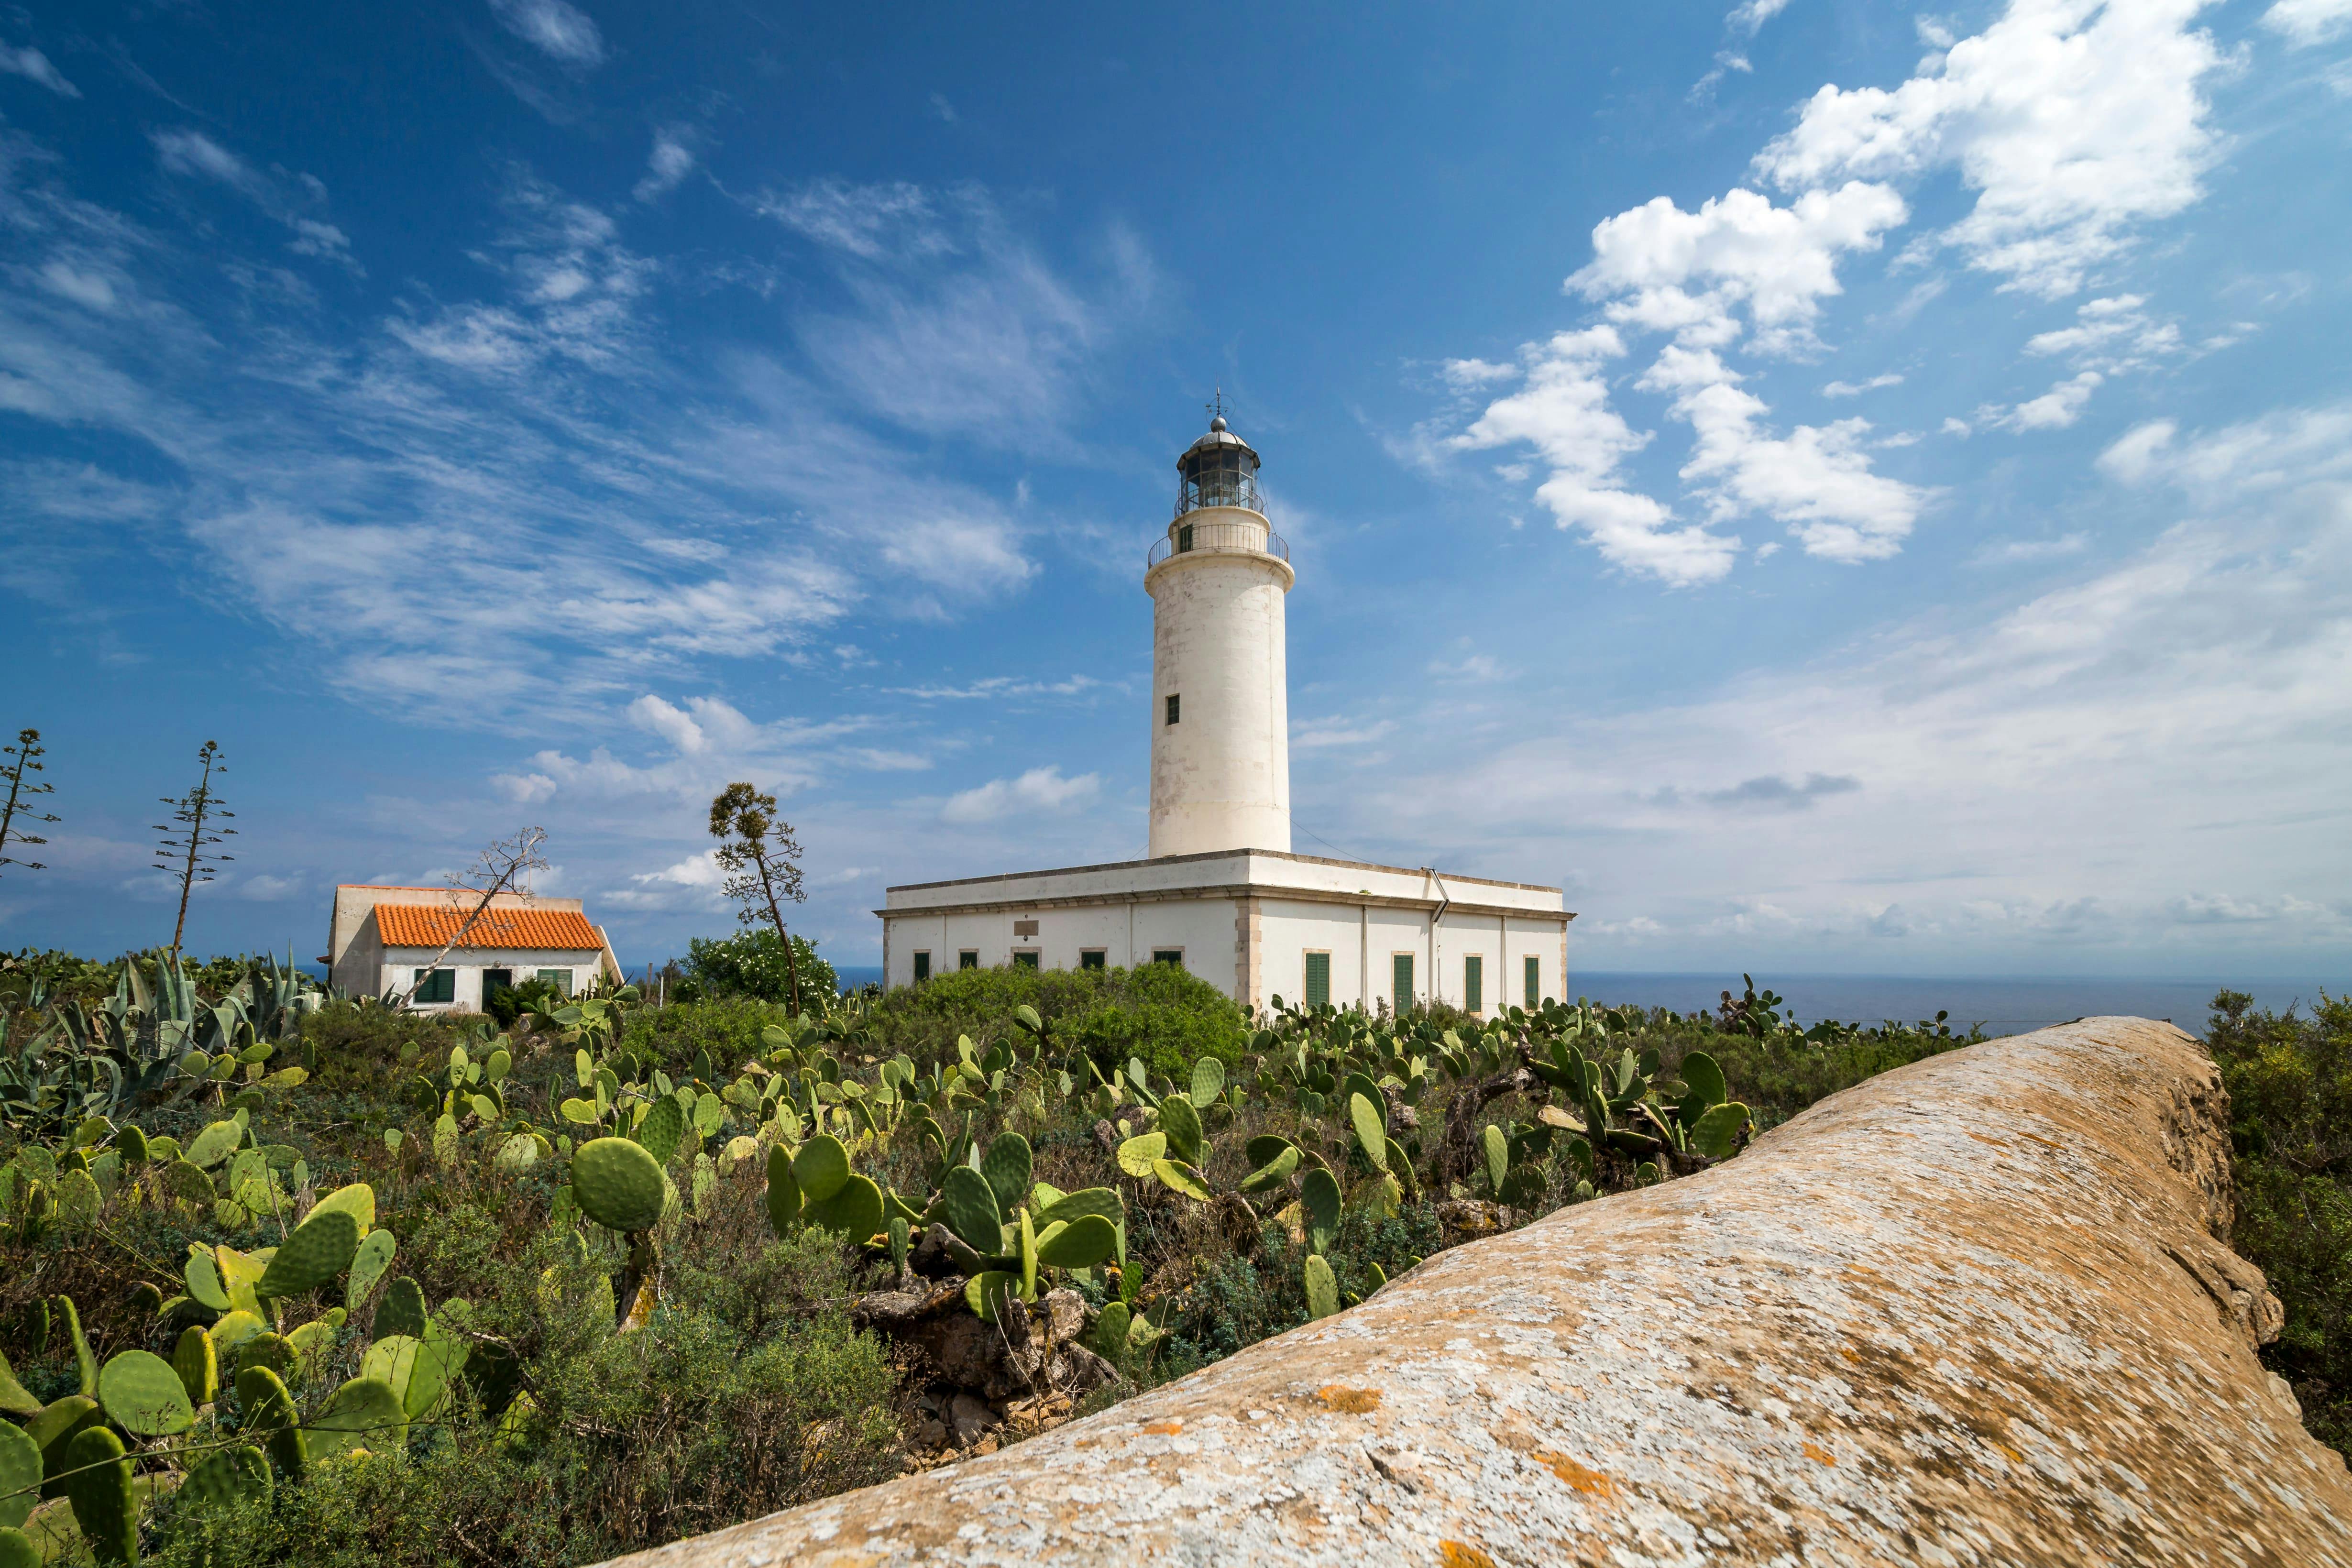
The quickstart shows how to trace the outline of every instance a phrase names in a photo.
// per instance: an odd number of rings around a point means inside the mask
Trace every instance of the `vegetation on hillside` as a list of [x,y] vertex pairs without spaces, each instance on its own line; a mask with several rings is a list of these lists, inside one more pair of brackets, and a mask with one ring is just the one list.
[[[1401,1019],[1293,1009],[1256,1020],[1182,971],[966,971],[887,994],[790,1006],[744,995],[655,1008],[632,992],[541,1002],[509,1026],[331,998],[268,962],[183,968],[24,955],[0,964],[0,1518],[62,1554],[113,1552],[171,1563],[579,1563],[661,1542],[1016,1438],[1345,1306],[1442,1247],[1734,1156],[1753,1134],[1863,1077],[1980,1039],[1944,1024],[1792,1027],[1753,988],[1710,1016],[1557,1003],[1481,1019],[1438,1009]],[[2290,1334],[2273,1353],[2325,1435],[2340,1443],[2343,1283],[2344,1003],[2310,1022],[2227,1010],[2215,1035],[2239,1109],[2241,1243],[2288,1300]]]

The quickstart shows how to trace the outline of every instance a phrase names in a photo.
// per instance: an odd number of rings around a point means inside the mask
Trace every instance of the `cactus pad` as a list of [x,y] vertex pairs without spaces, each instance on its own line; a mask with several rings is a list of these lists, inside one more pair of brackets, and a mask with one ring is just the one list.
[[21,1530],[11,1526],[0,1525],[0,1568],[41,1568],[44,1561],[39,1546]]
[[1271,1157],[1244,1178],[1239,1189],[1245,1193],[1262,1192],[1278,1186],[1286,1182],[1298,1166],[1301,1157],[1299,1148],[1285,1140],[1276,1137],[1270,1139],[1252,1139],[1253,1149],[1262,1142],[1270,1142],[1279,1146]]
[[824,1134],[804,1143],[793,1158],[793,1173],[804,1206],[813,1207],[835,1197],[848,1182],[851,1172],[847,1153],[837,1138]]
[[984,1322],[995,1323],[1007,1296],[1020,1295],[1020,1276],[1003,1270],[987,1270],[971,1278],[967,1283],[965,1294],[967,1304]]
[[230,1508],[247,1500],[266,1499],[271,1491],[271,1478],[266,1457],[257,1447],[241,1446],[214,1452],[194,1466],[176,1495],[181,1506],[194,1505],[202,1508]]
[[84,1396],[96,1396],[98,1364],[82,1330],[78,1311],[69,1296],[59,1294],[51,1299],[53,1317],[63,1328],[75,1360],[79,1379],[78,1392]]
[[[23,1429],[7,1423],[0,1423],[0,1526],[21,1527],[37,1502],[44,1472],[41,1448]],[[5,1559],[0,1559],[0,1568],[5,1568]]]
[[373,1291],[389,1268],[396,1251],[396,1239],[392,1231],[376,1228],[369,1232],[360,1243],[351,1262],[346,1289],[345,1307],[354,1312]]
[[1308,1316],[1312,1320],[1332,1316],[1339,1309],[1337,1280],[1327,1260],[1318,1253],[1305,1260],[1303,1273]]
[[265,1365],[278,1373],[282,1378],[291,1375],[295,1363],[295,1354],[289,1341],[284,1336],[274,1332],[265,1332],[252,1337],[236,1348],[236,1360],[238,1369],[250,1365]]
[[1690,1134],[1690,1146],[1715,1159],[1727,1158],[1735,1150],[1738,1136],[1749,1119],[1749,1109],[1743,1103],[1734,1102],[1713,1106],[1698,1118]]
[[1155,1132],[1128,1138],[1118,1146],[1117,1160],[1124,1173],[1139,1179],[1153,1175],[1153,1164],[1166,1155],[1169,1140],[1163,1132]]
[[1382,1108],[1360,1091],[1349,1094],[1349,1108],[1350,1125],[1368,1161],[1377,1169],[1386,1172],[1388,1167],[1386,1126]]
[[676,1151],[684,1131],[685,1120],[681,1107],[674,1097],[666,1094],[655,1102],[636,1128],[634,1136],[635,1143],[650,1155],[657,1166],[666,1166]]
[[194,1423],[194,1411],[187,1392],[173,1364],[145,1350],[127,1350],[110,1358],[98,1375],[98,1396],[110,1420],[136,1437],[156,1438],[186,1431]]
[[1108,1219],[1098,1214],[1084,1214],[1037,1243],[1037,1261],[1051,1268],[1079,1269],[1095,1267],[1111,1259],[1117,1249],[1117,1229]]
[[184,1330],[175,1346],[172,1365],[192,1406],[215,1402],[219,1393],[218,1361],[215,1343],[204,1328],[192,1326]]
[[1315,1254],[1326,1253],[1336,1240],[1341,1218],[1341,1194],[1336,1179],[1328,1171],[1318,1167],[1307,1172],[1301,1184],[1301,1199],[1308,1249]]
[[216,1196],[211,1179],[201,1168],[184,1159],[174,1159],[164,1165],[163,1182],[165,1190],[173,1197],[188,1202],[208,1203]]
[[949,1228],[973,1249],[984,1254],[995,1254],[1002,1245],[1002,1214],[992,1186],[982,1174],[963,1165],[950,1168],[942,1183],[939,1202],[940,1211]]
[[0,1412],[22,1417],[31,1417],[41,1410],[42,1405],[20,1382],[4,1354],[0,1354]]
[[105,1427],[91,1427],[76,1435],[66,1448],[63,1488],[81,1532],[101,1562],[131,1564],[137,1561],[139,1513],[132,1490],[132,1469],[119,1437]]
[[350,1266],[361,1240],[359,1219],[350,1209],[319,1207],[295,1228],[273,1256],[256,1287],[257,1296],[281,1299],[304,1294],[331,1281]]
[[1223,1092],[1225,1082],[1224,1065],[1215,1057],[1203,1057],[1194,1063],[1191,1076],[1190,1099],[1196,1107],[1206,1107]]
[[803,1215],[808,1225],[844,1235],[851,1243],[862,1243],[871,1239],[882,1227],[885,1204],[879,1186],[868,1177],[854,1175],[832,1197],[822,1203],[810,1205]]
[[1034,1163],[1033,1150],[1025,1138],[1017,1133],[1002,1133],[989,1143],[979,1169],[993,1194],[1000,1214],[1009,1212],[1021,1203],[1029,1191]]
[[[649,1229],[660,1220],[668,1197],[659,1154],[644,1145],[614,1136],[592,1140],[576,1149],[571,1161],[574,1199],[591,1220],[627,1234]],[[656,1106],[668,1105],[675,1119],[675,1100],[664,1100]]]
[[338,1456],[362,1447],[398,1448],[404,1441],[407,1418],[401,1396],[383,1377],[364,1376],[344,1383],[331,1397],[325,1410],[312,1422],[305,1437],[307,1457],[313,1462]]
[[1073,1223],[1085,1215],[1098,1215],[1116,1226],[1125,1221],[1125,1204],[1116,1190],[1108,1187],[1092,1187],[1062,1195],[1045,1206],[1038,1215],[1040,1223],[1049,1225],[1057,1221]]
[[380,1341],[390,1336],[422,1337],[427,1317],[426,1306],[421,1286],[413,1277],[404,1276],[391,1282],[378,1306],[373,1323],[373,1340]]
[[780,1145],[768,1150],[766,1203],[772,1232],[780,1239],[791,1236],[800,1226],[801,1196],[791,1154]]
[[56,1185],[57,1223],[68,1228],[84,1229],[96,1225],[104,1197],[97,1182],[86,1168],[66,1171]]
[[1203,1131],[1197,1107],[1185,1094],[1174,1093],[1164,1098],[1160,1103],[1159,1127],[1167,1136],[1169,1146],[1174,1156],[1188,1164],[1198,1164],[1202,1155]]
[[1116,1365],[1124,1360],[1131,1318],[1130,1308],[1124,1301],[1111,1301],[1101,1309],[1090,1338],[1090,1348]]
[[200,1169],[207,1169],[229,1156],[244,1140],[246,1130],[243,1124],[235,1121],[215,1122],[205,1127],[187,1146],[183,1157],[188,1163]]
[[1499,1195],[1509,1172],[1510,1164],[1507,1139],[1500,1127],[1489,1123],[1481,1133],[1481,1144],[1491,1189]]
[[359,1234],[362,1239],[374,1228],[376,1215],[376,1198],[372,1186],[362,1181],[343,1186],[320,1199],[305,1218],[305,1224],[316,1219],[323,1213],[341,1211],[350,1213],[356,1221]]
[[257,1436],[267,1435],[268,1452],[280,1469],[298,1479],[308,1466],[293,1400],[279,1375],[267,1366],[254,1365],[240,1369],[236,1381],[236,1396],[244,1416],[243,1430]]

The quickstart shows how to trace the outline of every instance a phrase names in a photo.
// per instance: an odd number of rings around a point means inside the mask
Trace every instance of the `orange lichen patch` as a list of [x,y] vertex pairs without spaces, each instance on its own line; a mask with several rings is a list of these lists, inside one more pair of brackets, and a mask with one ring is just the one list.
[[[601,952],[604,945],[595,927],[577,910],[494,908],[484,911],[457,945],[462,947]],[[374,909],[382,942],[388,947],[441,947],[457,935],[472,907],[469,901],[466,905],[378,904]]]
[[1806,1457],[1824,1466],[1834,1467],[1837,1462],[1834,1456],[1825,1449],[1809,1440],[1801,1444],[1801,1448]]
[[2013,1464],[2022,1465],[2027,1462],[2024,1454],[2004,1444],[1996,1442],[1992,1446]]
[[1532,1457],[1551,1470],[1556,1477],[1580,1492],[1601,1498],[1614,1497],[1616,1490],[1615,1483],[1606,1475],[1589,1468],[1564,1455],[1549,1451],[1538,1451]]
[[1382,1396],[1381,1389],[1355,1389],[1334,1384],[1326,1385],[1318,1391],[1318,1397],[1330,1408],[1340,1413],[1360,1415],[1368,1414],[1377,1408]]
[[1459,1542],[1443,1541],[1440,1544],[1440,1561],[1444,1568],[1496,1568],[1495,1561],[1489,1554],[1475,1547]]
[[1182,1428],[1182,1421],[1177,1417],[1143,1425],[1141,1431],[1148,1435],[1173,1436],[1180,1434]]

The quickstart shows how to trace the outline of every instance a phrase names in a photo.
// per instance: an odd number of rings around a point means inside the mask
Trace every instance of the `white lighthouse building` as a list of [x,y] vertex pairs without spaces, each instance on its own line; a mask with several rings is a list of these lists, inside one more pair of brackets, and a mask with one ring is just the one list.
[[1402,1009],[1437,998],[1478,1012],[1565,995],[1567,913],[1560,889],[1291,853],[1285,601],[1296,580],[1284,542],[1272,529],[1257,485],[1259,455],[1220,418],[1180,458],[1175,518],[1148,553],[1143,585],[1155,604],[1148,859],[888,888],[883,910],[887,983],[910,985],[949,969],[1012,964],[1058,969],[1178,963],[1255,1009],[1272,999]]

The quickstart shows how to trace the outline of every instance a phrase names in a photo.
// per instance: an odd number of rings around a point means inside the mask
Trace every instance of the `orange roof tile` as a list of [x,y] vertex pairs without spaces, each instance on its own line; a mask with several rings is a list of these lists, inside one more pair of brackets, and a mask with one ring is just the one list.
[[[594,926],[580,912],[496,907],[485,911],[459,944],[462,947],[599,951],[605,946]],[[380,903],[373,906],[383,943],[391,947],[437,948],[448,942],[460,928],[469,907]]]

